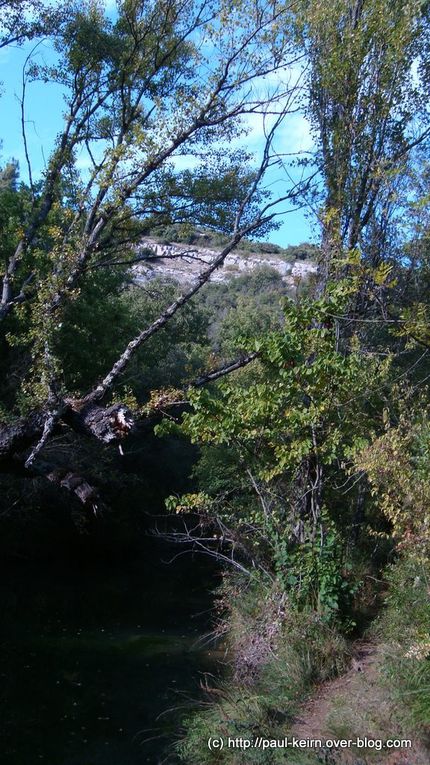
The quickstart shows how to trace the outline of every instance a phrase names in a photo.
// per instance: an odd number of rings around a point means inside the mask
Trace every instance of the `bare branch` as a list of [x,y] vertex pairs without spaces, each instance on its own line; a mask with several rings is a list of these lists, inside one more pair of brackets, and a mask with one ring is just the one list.
[[256,351],[234,362],[227,364],[212,371],[206,373],[197,378],[194,382],[190,384],[189,388],[200,387],[208,383],[212,382],[237,370],[246,366],[254,360],[260,357],[260,353]]

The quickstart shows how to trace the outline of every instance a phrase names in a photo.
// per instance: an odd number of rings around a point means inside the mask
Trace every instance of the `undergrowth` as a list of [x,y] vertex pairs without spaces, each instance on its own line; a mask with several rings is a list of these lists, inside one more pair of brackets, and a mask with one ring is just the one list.
[[[313,686],[337,676],[346,670],[349,657],[347,643],[337,630],[314,612],[292,610],[286,595],[260,577],[248,582],[226,578],[219,599],[223,615],[219,627],[220,634],[229,625],[224,637],[232,657],[229,674],[221,687],[208,691],[206,700],[185,722],[185,735],[176,748],[182,761],[189,765],[211,765],[216,762],[228,765],[276,765],[281,762],[302,765],[344,761],[327,753],[293,751],[280,748],[267,749],[226,747],[227,739],[283,738],[289,735],[295,714]],[[377,656],[370,676],[359,675],[334,699],[326,721],[326,734],[346,738],[366,735],[380,738],[408,736],[425,745],[430,738],[430,566],[407,558],[390,565],[386,576],[388,589],[384,608],[371,627],[370,636],[375,642]],[[207,741],[212,737],[221,737],[225,743],[223,749],[211,751]],[[385,762],[385,753],[366,752],[370,762]]]
[[223,750],[209,751],[208,740],[212,737],[253,739],[257,736],[271,738],[284,736],[299,704],[314,683],[326,680],[342,672],[346,668],[348,654],[345,640],[315,612],[298,612],[291,609],[284,593],[258,578],[249,583],[225,581],[219,600],[222,608],[228,607],[228,631],[225,636],[232,656],[230,675],[221,687],[208,692],[207,701],[185,721],[186,734],[177,747],[181,758],[188,765],[210,765],[215,762],[231,765],[258,765],[285,761],[285,750],[251,748],[245,751],[224,746]]
[[382,679],[394,700],[398,702],[399,710],[405,724],[430,738],[430,563],[406,559],[392,566],[387,573],[389,589],[385,610],[375,625],[375,633],[381,643],[382,665]]

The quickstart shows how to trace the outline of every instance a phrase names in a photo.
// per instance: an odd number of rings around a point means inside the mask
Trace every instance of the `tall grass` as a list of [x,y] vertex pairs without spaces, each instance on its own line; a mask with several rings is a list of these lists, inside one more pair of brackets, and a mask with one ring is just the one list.
[[314,612],[298,613],[289,608],[288,598],[273,585],[256,578],[249,583],[226,581],[220,595],[220,602],[228,628],[226,636],[231,658],[229,673],[222,686],[208,693],[206,702],[185,721],[185,735],[177,747],[181,758],[188,765],[210,765],[215,762],[233,765],[266,765],[285,761],[285,750],[251,748],[246,751],[224,747],[221,751],[211,752],[207,744],[209,737],[218,736],[224,739],[240,737],[252,739],[256,736],[272,738],[285,736],[296,709],[314,683],[333,677],[345,668],[347,661],[346,641]]
[[400,560],[388,570],[387,577],[389,588],[385,609],[375,626],[375,632],[381,643],[382,665],[382,676],[392,697],[398,702],[400,712],[404,719],[405,724],[418,731],[430,739],[430,562],[418,562],[412,559]]

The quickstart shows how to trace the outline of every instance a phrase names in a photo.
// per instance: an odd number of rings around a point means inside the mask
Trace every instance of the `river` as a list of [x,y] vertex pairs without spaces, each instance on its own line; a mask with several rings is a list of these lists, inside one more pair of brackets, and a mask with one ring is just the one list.
[[211,592],[217,584],[215,574],[205,559],[185,556],[168,565],[163,561],[171,557],[172,551],[161,543],[146,540],[139,555],[121,561],[79,560],[45,563],[18,561],[2,568],[0,588],[1,635],[0,656],[0,710],[3,736],[1,765],[154,765],[175,763],[174,743],[180,733],[180,720],[201,697],[199,682],[205,672],[218,672],[214,649],[204,638],[210,624],[213,606]]

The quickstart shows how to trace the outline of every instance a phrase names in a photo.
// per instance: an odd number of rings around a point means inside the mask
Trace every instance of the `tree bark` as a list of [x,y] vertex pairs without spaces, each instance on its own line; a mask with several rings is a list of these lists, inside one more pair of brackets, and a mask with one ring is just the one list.
[[[122,404],[115,404],[105,408],[75,400],[69,400],[61,403],[57,411],[58,422],[54,429],[60,427],[62,423],[67,425],[76,432],[91,436],[104,443],[109,444],[120,441],[131,431],[134,425],[134,417],[128,407]],[[6,463],[12,460],[16,462],[25,461],[27,450],[31,447],[42,437],[47,417],[49,413],[43,410],[38,410],[12,424],[0,426],[0,462]]]

